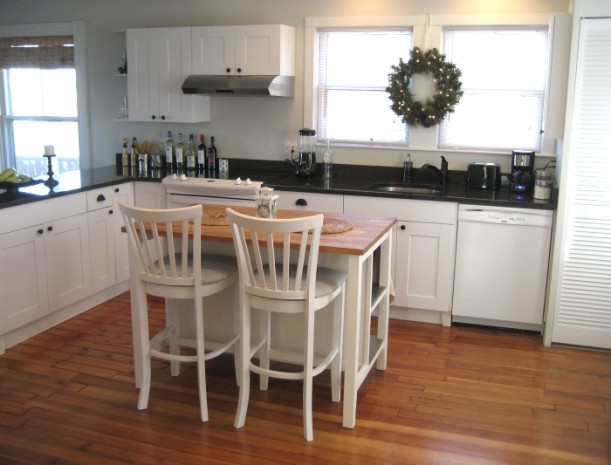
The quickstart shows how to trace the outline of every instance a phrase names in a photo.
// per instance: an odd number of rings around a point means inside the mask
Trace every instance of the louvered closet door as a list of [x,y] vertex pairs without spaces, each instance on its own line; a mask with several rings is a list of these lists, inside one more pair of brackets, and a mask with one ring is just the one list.
[[567,200],[563,236],[564,243],[560,266],[556,312],[553,328],[552,341],[594,347],[611,348],[611,18],[581,19],[572,125],[564,169],[568,169],[563,195]]

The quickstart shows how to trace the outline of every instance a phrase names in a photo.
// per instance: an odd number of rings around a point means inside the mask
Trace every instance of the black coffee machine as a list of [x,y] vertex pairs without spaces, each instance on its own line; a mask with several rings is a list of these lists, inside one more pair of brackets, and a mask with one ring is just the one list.
[[529,192],[533,190],[534,182],[534,161],[535,155],[534,151],[514,150],[512,153],[512,161],[510,183],[510,190],[516,192]]

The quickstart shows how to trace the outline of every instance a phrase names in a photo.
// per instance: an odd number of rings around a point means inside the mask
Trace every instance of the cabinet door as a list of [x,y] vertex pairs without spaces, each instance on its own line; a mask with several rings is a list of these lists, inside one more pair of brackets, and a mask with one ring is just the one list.
[[159,73],[159,43],[157,35],[146,29],[131,29],[126,32],[128,67],[128,93],[129,119],[137,121],[151,121],[159,115],[160,78]]
[[89,212],[88,217],[89,239],[91,246],[90,252],[92,279],[92,294],[116,284],[117,280],[116,272],[115,229],[115,216],[113,206]]
[[[114,227],[116,267],[116,281],[119,283],[129,279],[129,260],[128,241],[127,234],[120,230],[124,225],[118,206],[115,204],[113,209]],[[134,204],[134,190],[133,183],[123,184],[117,188],[115,198],[117,200],[122,200],[130,204]]]
[[36,226],[0,235],[0,334],[8,332],[48,314],[49,308],[46,273],[47,268],[44,244],[44,231],[41,226]]
[[219,75],[236,74],[235,45],[235,26],[206,26],[192,28],[192,74]]
[[52,222],[47,224],[44,229],[45,247],[45,252],[47,259],[47,276],[50,312],[66,306],[90,295],[91,291],[91,276],[87,214],[81,214]]
[[135,121],[174,122],[183,122],[188,123],[210,121],[209,97],[186,95],[182,93],[182,82],[192,72],[191,35],[191,28],[173,28],[127,29],[129,119]]
[[135,205],[142,208],[166,208],[166,195],[165,186],[160,183],[140,182],[136,182],[134,187],[135,197]]
[[281,29],[279,25],[255,25],[251,26],[242,26],[236,27],[235,38],[235,54],[236,68],[239,73],[249,75],[270,75],[281,74]]
[[399,222],[396,240],[395,269],[395,287],[396,293],[395,304],[399,306],[446,312],[451,311],[451,300],[453,285],[453,277],[454,261],[453,257],[455,229],[454,225],[427,223]]

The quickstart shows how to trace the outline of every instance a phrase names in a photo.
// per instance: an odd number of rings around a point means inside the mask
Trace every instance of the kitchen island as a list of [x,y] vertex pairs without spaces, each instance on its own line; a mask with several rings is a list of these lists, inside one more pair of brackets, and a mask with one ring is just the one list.
[[[382,371],[387,365],[389,308],[390,292],[390,267],[392,252],[392,234],[396,219],[388,217],[370,217],[330,214],[325,214],[325,222],[346,222],[352,227],[347,231],[334,234],[322,234],[320,242],[321,261],[327,266],[333,266],[347,271],[344,331],[344,355],[343,359],[344,377],[343,426],[349,428],[355,427],[357,395],[358,389],[374,365]],[[209,225],[205,219],[223,217],[225,207],[205,204],[202,222],[202,235],[205,242],[228,244],[233,241],[229,226],[224,224]],[[138,331],[133,331],[135,368],[142,366],[138,362],[140,342]],[[281,210],[277,213],[279,218],[305,216],[309,213]],[[371,335],[370,321],[372,313],[377,310],[378,319],[376,335]],[[139,292],[132,292],[132,312],[136,312],[140,305],[146,305],[138,300]],[[238,211],[254,215],[254,207],[232,207]],[[132,289],[140,285],[137,274],[131,275]],[[135,371],[136,385],[140,387],[141,373]],[[287,333],[294,332],[294,328],[287,327]]]

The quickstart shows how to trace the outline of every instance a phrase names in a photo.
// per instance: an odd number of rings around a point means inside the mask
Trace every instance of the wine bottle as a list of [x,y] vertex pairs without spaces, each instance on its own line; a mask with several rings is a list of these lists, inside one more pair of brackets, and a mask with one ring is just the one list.
[[166,159],[166,166],[169,172],[173,172],[176,168],[175,161],[174,147],[171,130],[168,130],[168,132],[165,149]]
[[218,164],[217,151],[215,144],[214,137],[211,137],[210,145],[207,150],[207,171],[212,172],[216,172],[218,169],[217,162]]
[[176,172],[182,172],[184,167],[184,157],[185,149],[183,141],[183,137],[182,133],[179,133],[175,151],[176,153],[175,157],[176,161]]
[[206,157],[207,149],[205,143],[205,138],[204,134],[200,134],[200,143],[197,149],[197,155],[198,171],[202,173],[205,169],[206,163]]
[[137,138],[133,136],[132,141],[130,159],[130,165],[133,167],[137,166],[138,153],[137,150]]
[[194,137],[191,133],[189,137],[189,142],[187,146],[185,158],[185,163],[187,171],[194,171],[196,167],[196,152],[194,142]]
[[130,157],[128,151],[128,140],[127,138],[123,138],[122,159],[122,166],[129,166],[130,164]]

